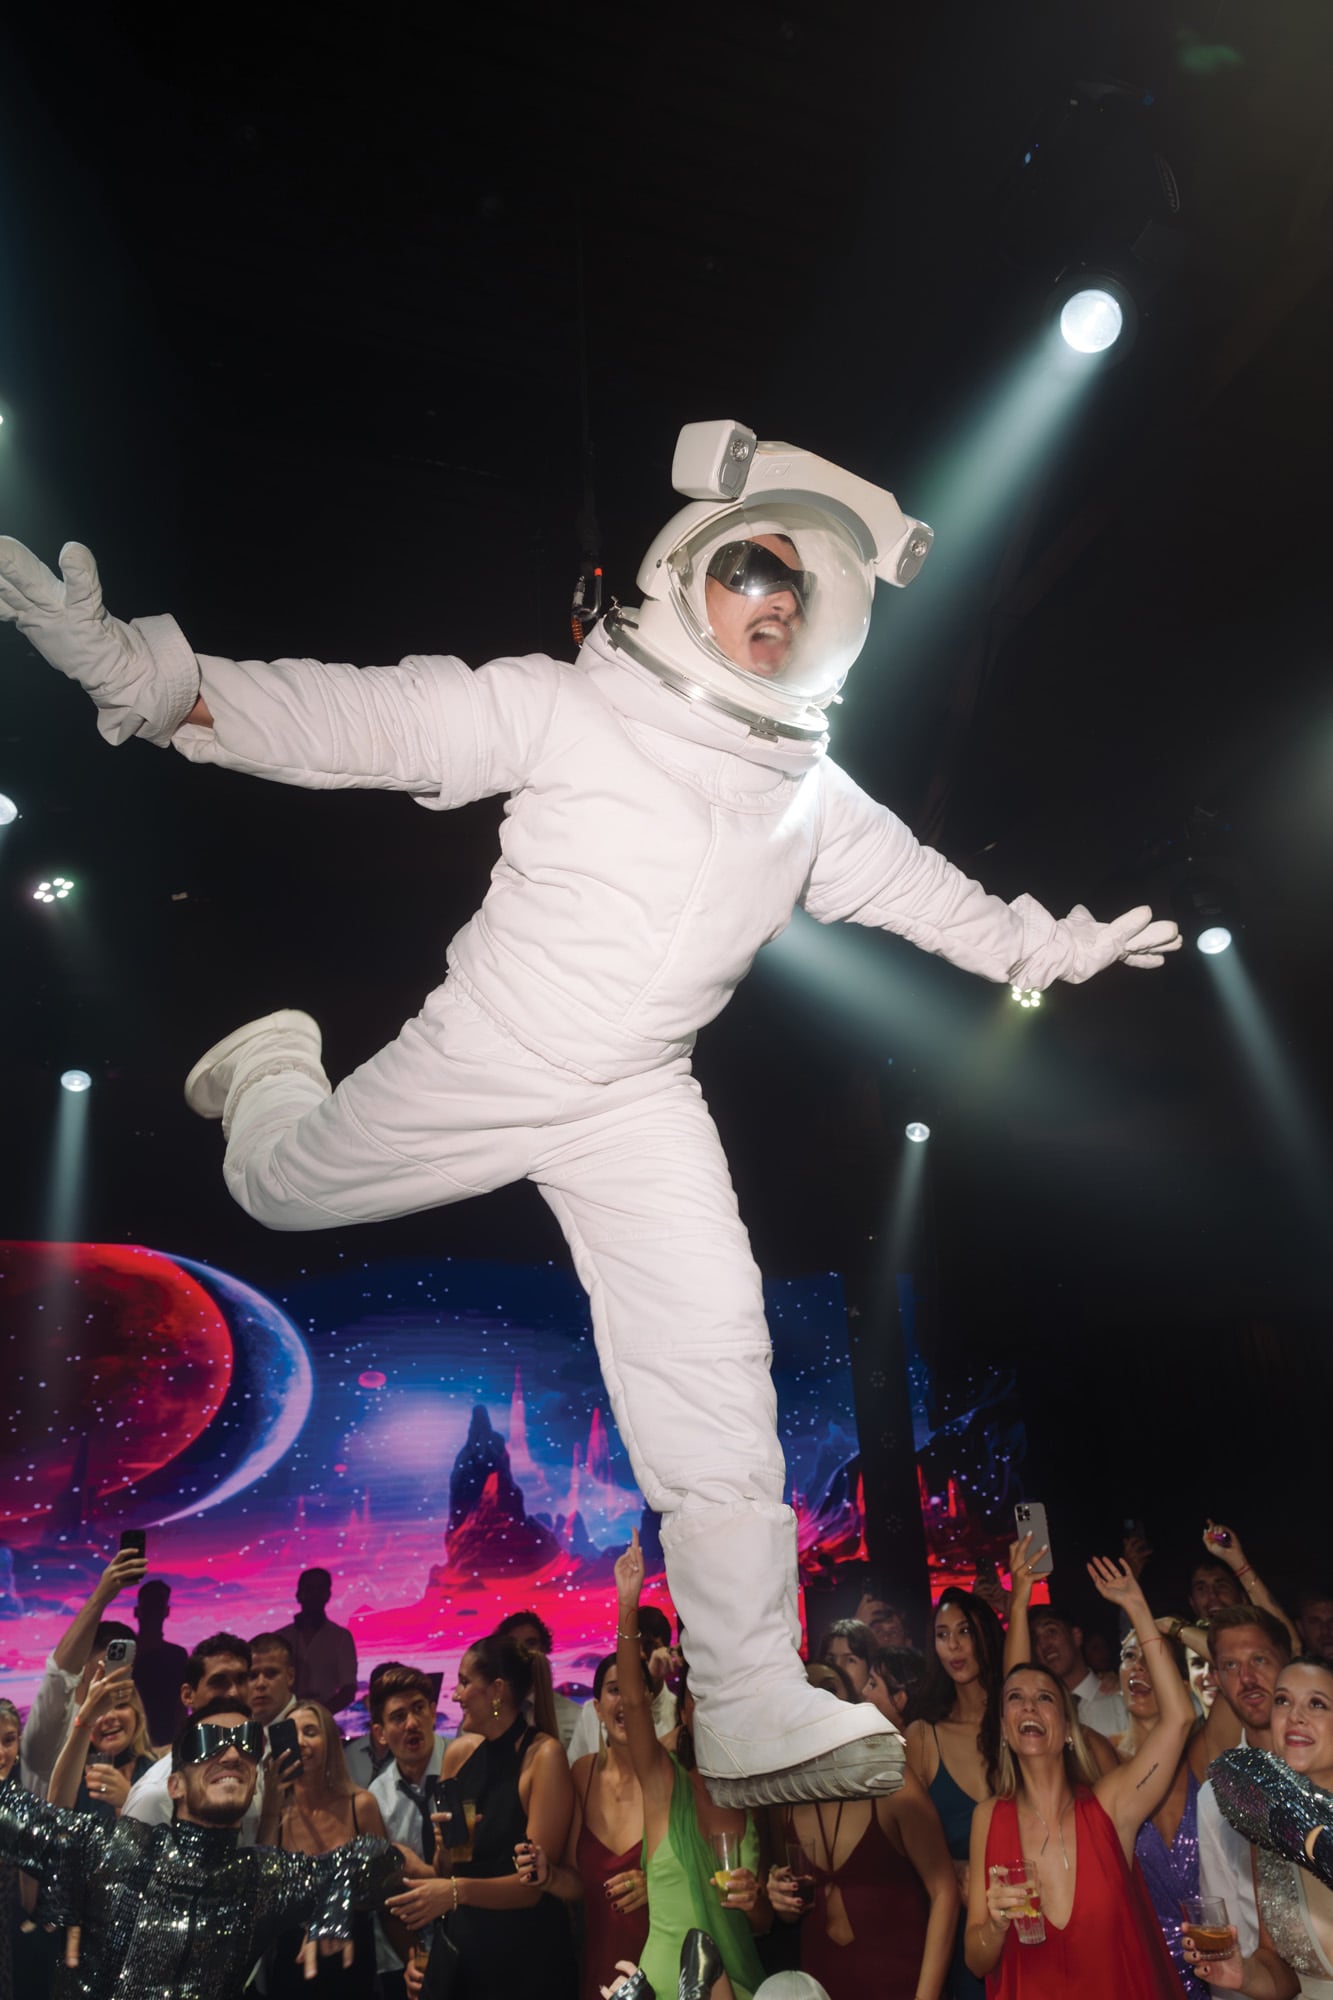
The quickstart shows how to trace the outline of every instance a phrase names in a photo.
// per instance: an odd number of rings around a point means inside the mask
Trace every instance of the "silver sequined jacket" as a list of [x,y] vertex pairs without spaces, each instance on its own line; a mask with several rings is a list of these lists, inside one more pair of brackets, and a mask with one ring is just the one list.
[[151,1826],[123,1818],[108,1829],[89,1815],[49,1806],[11,1779],[0,1787],[0,1857],[31,1873],[43,1887],[41,1914],[47,1922],[81,1925],[80,1964],[57,1972],[52,2000],[236,2000],[253,1965],[283,1931],[305,1926],[315,1937],[349,1936],[351,1911],[377,1906],[398,1875],[402,1859],[390,1842],[362,1835],[340,1848],[316,1857],[271,1848],[238,1846],[236,1831],[185,1823]]

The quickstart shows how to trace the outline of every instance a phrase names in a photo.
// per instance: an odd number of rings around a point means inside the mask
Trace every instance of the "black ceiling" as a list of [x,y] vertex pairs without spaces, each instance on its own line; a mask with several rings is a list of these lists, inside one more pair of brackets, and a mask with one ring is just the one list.
[[[856,775],[992,888],[1103,914],[1180,890],[1185,861],[1233,891],[1248,975],[1309,1119],[1326,1130],[1330,751],[1327,377],[1333,317],[1333,153],[1325,114],[1333,19],[1322,0],[1003,0],[935,9],[797,0],[696,13],[593,5],[529,9],[50,10],[8,27],[0,218],[0,490],[7,528],[51,558],[66,535],[93,545],[114,610],[173,610],[202,651],[388,661],[408,650],[563,652],[589,443],[610,587],[631,597],[638,553],[672,503],[667,468],[681,421],[729,414],[886,481],[941,537],[916,592],[884,604],[835,726],[835,751]],[[699,1069],[723,1127],[762,1261],[775,1270],[852,1262],[881,1206],[908,1100],[933,1115],[932,1244],[941,1321],[962,1347],[1012,1347],[1015,1327],[1059,1340],[1067,1325],[1316,1323],[1325,1306],[1323,1208],[1239,1050],[1209,973],[1193,951],[1152,978],[1123,971],[1053,996],[1040,1021],[996,1022],[1005,997],[891,943],[859,938],[822,993],[765,964],[700,1046]],[[215,1139],[181,1108],[180,1077],[213,1035],[274,1003],[304,1004],[322,1018],[339,1072],[387,1039],[441,971],[445,940],[485,887],[498,809],[435,818],[386,796],[286,794],[139,747],[106,751],[79,698],[6,637],[0,781],[25,812],[1,845],[5,1129],[0,1234],[43,1233],[55,1074],[73,1060],[97,1073],[86,1234],[152,1241],[265,1275],[297,1256],[229,1207]],[[1148,307],[1134,351],[1100,378],[1036,475],[1021,430],[982,462],[983,427],[1063,262],[1125,246],[1154,212],[1137,271]],[[357,1239],[357,1248],[558,1255],[543,1209],[522,1191]],[[35,909],[29,879],[63,865],[81,881],[78,913]],[[979,543],[960,524],[984,479],[1006,496]],[[1155,153],[1170,163],[1179,216],[1142,181]]]

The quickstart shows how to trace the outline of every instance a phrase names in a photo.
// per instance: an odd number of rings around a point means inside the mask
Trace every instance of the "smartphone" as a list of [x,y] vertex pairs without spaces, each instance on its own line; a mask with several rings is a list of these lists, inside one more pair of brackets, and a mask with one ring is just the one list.
[[269,1724],[267,1735],[270,1754],[279,1763],[290,1757],[299,1760],[300,1752],[297,1725],[291,1716]]
[[1032,1575],[1046,1577],[1052,1574],[1054,1566],[1045,1506],[1041,1503],[1023,1501],[1015,1505],[1016,1532],[1019,1539],[1030,1533],[1032,1537],[1031,1551],[1045,1550],[1033,1562]]
[[131,1552],[143,1560],[146,1555],[146,1532],[142,1530],[122,1530],[119,1546],[121,1553]]
[[105,1650],[104,1661],[106,1668],[125,1666],[132,1666],[136,1651],[136,1642],[133,1638],[115,1637],[108,1642]]

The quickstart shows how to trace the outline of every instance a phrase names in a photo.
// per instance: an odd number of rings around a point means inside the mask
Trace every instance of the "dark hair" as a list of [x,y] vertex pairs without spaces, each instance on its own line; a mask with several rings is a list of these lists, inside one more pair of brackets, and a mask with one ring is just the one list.
[[248,1712],[244,1703],[234,1697],[218,1696],[211,1699],[191,1715],[172,1741],[170,1753],[172,1772],[181,1767],[183,1746],[186,1738],[197,1724],[208,1721],[222,1714],[240,1714],[248,1718]]
[[877,1642],[869,1626],[853,1618],[844,1618],[834,1622],[823,1634],[818,1647],[818,1658],[828,1664],[825,1656],[833,1640],[840,1638],[846,1641],[850,1650],[869,1670]]
[[1283,1673],[1290,1668],[1295,1667],[1320,1670],[1327,1676],[1333,1679],[1333,1662],[1321,1656],[1305,1653],[1291,1657],[1282,1668]]
[[92,1649],[96,1650],[104,1647],[114,1639],[136,1640],[137,1636],[133,1627],[121,1621],[113,1619],[101,1621],[95,1629]]
[[806,1679],[811,1686],[820,1688],[851,1704],[858,1704],[864,1699],[853,1686],[845,1670],[835,1664],[820,1659],[806,1664]]
[[638,1611],[638,1621],[641,1637],[650,1641],[654,1647],[670,1647],[672,1640],[671,1624],[666,1615],[658,1606],[640,1604]]
[[677,1683],[676,1702],[676,1719],[677,1729],[674,1755],[687,1771],[696,1768],[691,1730],[685,1720],[685,1707],[687,1700],[691,1699],[688,1681],[689,1670],[687,1662],[683,1661]]
[[253,1666],[253,1655],[260,1652],[277,1652],[284,1655],[289,1665],[294,1668],[295,1662],[293,1649],[289,1641],[277,1632],[262,1632],[251,1639],[249,1643]]
[[1074,1630],[1084,1631],[1084,1621],[1075,1615],[1057,1599],[1045,1603],[1031,1604],[1028,1611],[1029,1627],[1045,1622],[1056,1622],[1065,1626],[1072,1634]]
[[1291,1663],[1292,1651],[1290,1636],[1285,1626],[1262,1607],[1248,1603],[1225,1607],[1212,1615],[1207,1634],[1210,1655],[1215,1666],[1217,1659],[1217,1641],[1219,1634],[1227,1631],[1252,1627],[1259,1629],[1282,1656],[1283,1664]]
[[927,1662],[921,1653],[910,1647],[882,1647],[875,1650],[871,1661],[872,1671],[890,1687],[897,1686],[912,1696],[920,1686],[927,1671]]
[[332,1574],[327,1568],[320,1566],[313,1566],[302,1571],[299,1576],[297,1582],[298,1590],[301,1583],[308,1578],[321,1578],[328,1584],[331,1595],[333,1581]]
[[1326,1583],[1314,1582],[1303,1585],[1295,1600],[1295,1607],[1298,1614],[1306,1610],[1313,1604],[1327,1602],[1333,1603],[1333,1587]]
[[503,1679],[512,1691],[516,1705],[521,1708],[533,1686],[533,1650],[520,1645],[511,1638],[497,1631],[480,1638],[467,1648],[467,1656],[473,1659],[477,1671],[486,1683]]
[[248,1673],[251,1663],[251,1650],[247,1641],[235,1634],[224,1632],[218,1632],[198,1642],[188,1657],[185,1670],[185,1682],[193,1689],[199,1685],[204,1676],[208,1660],[222,1656],[241,1659]]
[[402,1663],[390,1663],[377,1670],[368,1687],[368,1706],[372,1723],[382,1725],[384,1711],[390,1699],[399,1694],[419,1695],[425,1699],[433,1714],[437,1703],[436,1690],[426,1675],[418,1669]]
[[529,1625],[535,1627],[539,1635],[538,1646],[543,1653],[549,1655],[553,1647],[553,1636],[549,1627],[534,1610],[522,1610],[509,1615],[495,1628],[495,1636],[510,1637],[522,1626]]
[[[595,1703],[600,1699],[608,1673],[617,1665],[618,1653],[611,1653],[598,1662],[594,1678],[592,1699]],[[651,1694],[653,1690],[646,1663],[643,1663],[643,1674],[645,1689]]]

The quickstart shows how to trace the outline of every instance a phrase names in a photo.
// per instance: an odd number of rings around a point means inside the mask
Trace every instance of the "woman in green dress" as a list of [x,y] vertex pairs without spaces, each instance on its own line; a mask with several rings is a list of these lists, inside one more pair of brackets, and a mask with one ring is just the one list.
[[[689,1732],[693,1703],[685,1688],[680,1696],[681,1724],[673,1754],[657,1739],[640,1663],[638,1610],[645,1569],[636,1530],[630,1548],[616,1560],[618,1669],[630,1758],[644,1797],[644,1867],[648,1888],[650,1927],[640,1964],[654,1993],[665,1994],[676,1991],[684,1936],[693,1928],[707,1932],[718,1945],[735,2000],[749,2000],[764,1976],[753,1938],[768,1930],[773,1917],[761,1884],[760,1842],[750,1814],[716,1806],[694,1764]],[[738,1837],[740,1865],[723,1877],[710,1837],[726,1832]]]

